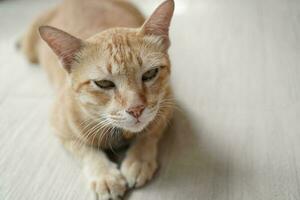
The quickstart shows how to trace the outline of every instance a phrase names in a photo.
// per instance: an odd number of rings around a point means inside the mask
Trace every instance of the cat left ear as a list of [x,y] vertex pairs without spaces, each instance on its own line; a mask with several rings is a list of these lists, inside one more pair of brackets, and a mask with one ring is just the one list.
[[165,38],[169,38],[169,29],[174,10],[175,5],[174,4],[174,0],[166,0],[166,1],[162,3],[146,21],[142,27],[142,32],[147,35],[152,35],[161,36]]
[[71,71],[71,66],[75,60],[75,54],[80,50],[83,45],[83,41],[63,31],[53,27],[49,26],[41,26],[40,28],[39,26],[39,31],[40,35],[42,38],[49,46],[59,58],[61,61],[64,68],[70,73]]

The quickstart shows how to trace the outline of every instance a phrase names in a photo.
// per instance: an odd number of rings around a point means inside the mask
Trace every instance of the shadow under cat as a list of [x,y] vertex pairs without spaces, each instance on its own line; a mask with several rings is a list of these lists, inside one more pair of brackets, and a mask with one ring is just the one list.
[[[229,156],[230,146],[225,143],[220,144],[212,137],[208,137],[210,131],[203,122],[197,120],[197,128],[192,123],[188,112],[181,107],[175,113],[173,119],[160,144],[159,151],[159,163],[160,167],[154,179],[143,187],[143,191],[147,190],[151,192],[155,191],[158,193],[162,190],[164,191],[159,199],[183,199],[194,200],[210,197],[209,199],[223,199],[226,194],[228,197],[228,188],[231,187],[231,182],[236,173],[242,173],[244,177],[251,177],[246,168],[241,168],[241,165],[234,162]],[[128,191],[123,199],[139,199],[138,189],[134,189]],[[176,194],[175,197],[173,193],[175,184],[178,189],[182,191],[181,195]],[[143,199],[147,200],[147,196],[143,192]]]

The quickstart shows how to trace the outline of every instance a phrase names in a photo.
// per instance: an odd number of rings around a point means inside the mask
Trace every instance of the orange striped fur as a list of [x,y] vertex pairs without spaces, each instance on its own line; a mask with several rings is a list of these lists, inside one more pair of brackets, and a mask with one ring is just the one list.
[[[22,47],[23,51],[30,61],[39,62],[44,68],[56,91],[57,97],[53,107],[51,121],[56,133],[66,148],[80,160],[91,189],[103,199],[118,199],[126,190],[126,184],[132,187],[139,187],[145,184],[153,175],[157,167],[157,144],[173,112],[173,101],[169,79],[171,71],[171,66],[168,52],[169,44],[169,28],[174,9],[174,0],[168,0],[161,4],[145,22],[143,16],[133,5],[126,1],[116,0],[65,0],[64,2],[41,16],[35,21],[24,38]],[[102,150],[112,148],[118,148],[122,142],[134,138],[120,169],[108,159]],[[100,87],[99,83],[104,80],[114,83],[111,89]],[[154,74],[151,78],[143,79],[147,74]],[[35,33],[39,27],[40,37]]]

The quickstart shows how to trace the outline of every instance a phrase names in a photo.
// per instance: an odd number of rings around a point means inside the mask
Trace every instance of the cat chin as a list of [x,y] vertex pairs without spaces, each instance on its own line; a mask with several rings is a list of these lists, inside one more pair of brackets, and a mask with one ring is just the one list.
[[143,131],[147,125],[147,124],[142,123],[144,124],[139,124],[130,126],[122,127],[121,128],[127,131],[129,131],[133,133],[137,133]]
[[129,131],[133,133],[138,133],[144,130],[150,123],[155,117],[155,115],[151,116],[153,117],[147,117],[149,118],[143,117],[141,117],[141,119],[139,123],[135,123],[137,122],[135,120],[128,124],[127,124],[123,127],[121,127],[125,130]]
[[142,121],[138,123],[137,123],[133,121],[130,122],[125,124],[113,124],[117,127],[130,132],[133,133],[138,133],[142,131],[149,125],[150,121],[146,120],[148,121],[144,120],[146,121]]

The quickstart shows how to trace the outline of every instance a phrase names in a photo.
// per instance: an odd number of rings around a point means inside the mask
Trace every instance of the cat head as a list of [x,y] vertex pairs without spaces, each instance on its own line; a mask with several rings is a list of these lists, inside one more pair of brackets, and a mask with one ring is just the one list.
[[143,25],[143,26],[137,29],[125,28],[115,28],[104,31],[84,41],[73,36],[61,30],[48,26],[42,26],[39,30],[41,36],[51,48],[58,57],[62,65],[67,72],[70,80],[70,84],[77,101],[86,112],[94,118],[104,121],[106,125],[117,127],[133,132],[138,132],[144,129],[156,116],[160,108],[160,104],[168,88],[170,72],[170,63],[167,51],[170,45],[169,38],[169,28],[174,9],[174,0],[167,0],[159,6]]

